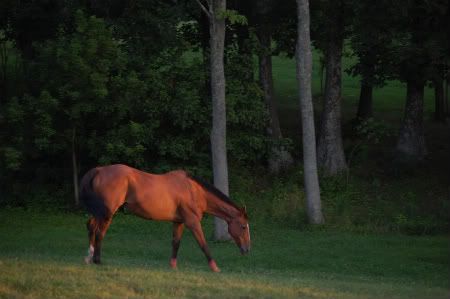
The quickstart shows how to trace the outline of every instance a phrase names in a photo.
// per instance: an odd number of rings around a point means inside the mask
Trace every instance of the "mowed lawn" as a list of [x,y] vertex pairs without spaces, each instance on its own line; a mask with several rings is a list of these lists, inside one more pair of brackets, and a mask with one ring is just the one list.
[[[85,227],[87,215],[58,212],[40,212],[6,209],[0,211],[0,298],[7,298],[434,298],[449,298],[449,242],[447,236],[418,237],[395,235],[363,235],[326,231],[305,231],[288,229],[257,223],[252,225],[253,251],[247,256],[240,256],[237,247],[230,243],[210,243],[211,250],[223,272],[217,274],[209,271],[203,256],[189,232],[185,233],[179,253],[179,271],[173,271],[168,266],[171,247],[171,224],[143,220],[131,215],[120,214],[116,216],[104,242],[103,266],[85,265],[82,260],[87,250],[87,239]],[[204,222],[206,234],[211,235],[212,222],[210,216]]]

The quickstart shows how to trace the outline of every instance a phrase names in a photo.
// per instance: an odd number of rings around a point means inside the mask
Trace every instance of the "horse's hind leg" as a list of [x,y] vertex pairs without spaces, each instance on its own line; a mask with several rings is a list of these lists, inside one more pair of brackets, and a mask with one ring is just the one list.
[[110,224],[111,224],[112,218],[113,217],[107,217],[109,218],[100,219],[96,219],[97,225],[95,232],[94,250],[93,257],[93,262],[96,264],[100,264],[101,248],[102,241]]
[[97,223],[95,218],[93,217],[92,217],[88,220],[87,225],[88,235],[89,243],[88,254],[85,258],[85,262],[88,264],[92,263],[93,261],[94,250],[95,238],[95,234]]
[[180,242],[183,232],[184,228],[184,224],[182,223],[174,222],[173,227],[173,231],[172,250],[172,254],[171,258],[170,263],[171,268],[176,269],[177,267],[177,255],[180,244]]

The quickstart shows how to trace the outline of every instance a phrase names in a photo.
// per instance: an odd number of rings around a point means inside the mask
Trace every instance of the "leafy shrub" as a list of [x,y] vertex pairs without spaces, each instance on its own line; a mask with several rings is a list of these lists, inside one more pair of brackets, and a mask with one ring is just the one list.
[[[210,151],[211,101],[205,88],[205,72],[203,61],[196,59],[187,60],[183,55],[187,50],[182,42],[144,54],[128,43],[139,42],[132,39],[118,39],[104,20],[76,11],[73,26],[61,27],[56,37],[35,44],[35,56],[28,64],[29,91],[19,96],[8,99],[0,116],[2,132],[0,138],[4,141],[0,147],[0,166],[7,172],[0,173],[5,192],[16,193],[8,182],[17,181],[26,185],[42,184],[71,185],[72,151],[76,154],[81,174],[89,168],[101,164],[123,163],[149,171],[158,172],[181,167],[199,173],[210,175]],[[240,80],[248,77],[248,68],[242,67],[243,59],[232,47],[228,52],[227,69],[233,76],[228,76],[227,93],[227,108],[229,123],[228,142],[230,159],[254,165],[265,156],[265,110],[258,85],[254,80]]]

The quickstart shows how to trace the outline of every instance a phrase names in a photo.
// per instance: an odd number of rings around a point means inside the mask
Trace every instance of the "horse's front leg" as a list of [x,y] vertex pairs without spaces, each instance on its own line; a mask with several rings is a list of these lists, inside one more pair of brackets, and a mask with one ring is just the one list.
[[209,266],[213,272],[220,272],[220,270],[217,265],[213,258],[211,256],[209,249],[207,245],[201,225],[200,221],[195,221],[197,222],[190,223],[186,223],[186,225],[192,232],[199,245],[206,257],[208,261]]
[[183,232],[184,228],[184,224],[180,223],[174,222],[173,227],[173,231],[172,250],[172,254],[171,258],[170,263],[171,268],[176,269],[177,267],[177,255],[180,244],[180,242]]

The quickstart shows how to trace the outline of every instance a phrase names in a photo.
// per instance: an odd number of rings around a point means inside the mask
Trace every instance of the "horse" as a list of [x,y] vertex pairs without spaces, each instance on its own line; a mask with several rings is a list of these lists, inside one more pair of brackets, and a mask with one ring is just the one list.
[[88,220],[87,225],[89,244],[88,255],[85,259],[86,263],[100,264],[101,249],[102,241],[114,215],[121,206],[126,205],[127,210],[144,219],[173,222],[172,253],[170,260],[170,268],[177,269],[177,256],[184,227],[191,230],[199,246],[206,257],[210,269],[215,272],[221,272],[211,255],[202,230],[201,221],[204,213],[211,214],[226,221],[228,225],[228,231],[243,255],[250,251],[250,231],[246,209],[238,206],[227,196],[218,189],[206,182],[182,170],[177,170],[161,174],[152,174],[121,164],[93,168],[86,173],[80,183],[80,200],[92,216]]

